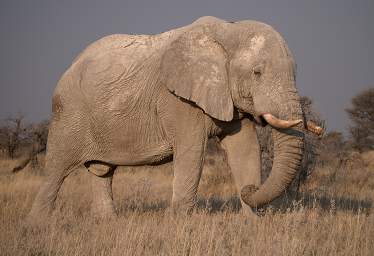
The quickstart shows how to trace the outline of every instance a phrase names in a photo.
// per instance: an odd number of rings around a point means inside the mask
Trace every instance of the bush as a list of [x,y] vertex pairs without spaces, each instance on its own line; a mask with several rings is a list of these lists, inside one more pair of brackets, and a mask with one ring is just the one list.
[[10,117],[3,121],[0,130],[0,146],[3,152],[6,152],[7,156],[11,158],[14,158],[21,145],[25,140],[27,136],[26,129],[24,125],[24,116],[21,114],[19,114],[15,117]]
[[370,150],[374,150],[374,88],[372,88],[362,92],[356,96],[352,98],[352,104],[351,108],[345,109],[353,123],[350,128],[350,132],[352,140],[352,144],[353,148],[361,152]]

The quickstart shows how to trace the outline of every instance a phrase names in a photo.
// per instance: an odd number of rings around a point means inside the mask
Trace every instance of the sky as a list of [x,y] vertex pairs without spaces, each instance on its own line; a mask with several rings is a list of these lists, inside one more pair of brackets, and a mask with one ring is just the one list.
[[39,121],[49,118],[51,110],[51,97],[58,80],[74,59],[88,44],[106,35],[117,33],[134,34],[155,34],[188,24],[202,16],[213,16],[230,21],[244,20],[248,19],[261,21],[271,25],[285,38],[297,62],[297,87],[300,94],[312,98],[316,110],[325,119],[328,130],[337,130],[347,134],[350,123],[344,109],[350,107],[350,99],[361,91],[374,86],[374,0],[368,0],[308,0],[259,0],[255,1],[247,0],[232,1],[214,0],[139,0],[131,1],[63,0],[32,0],[1,0],[0,5],[0,120],[22,112],[29,121]]

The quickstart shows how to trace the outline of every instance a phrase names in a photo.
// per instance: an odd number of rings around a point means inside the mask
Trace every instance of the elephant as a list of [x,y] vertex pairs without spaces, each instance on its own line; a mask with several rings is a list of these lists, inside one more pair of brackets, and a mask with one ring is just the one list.
[[[285,41],[277,31],[269,25],[253,20],[229,22],[213,17],[202,17],[188,25],[155,35],[139,35],[117,34],[106,36],[91,44],[79,54],[59,80],[52,97],[52,114],[48,137],[45,168],[49,172],[34,201],[29,216],[36,218],[51,213],[59,190],[65,178],[79,167],[85,167],[89,172],[93,190],[93,211],[97,217],[116,217],[112,191],[112,178],[117,166],[130,166],[153,165],[173,161],[173,182],[172,209],[188,212],[196,206],[198,189],[208,138],[218,137],[234,179],[244,211],[253,215],[253,210],[270,202],[282,194],[296,175],[302,158],[304,134],[309,131],[320,135],[323,129],[311,121],[305,120],[295,83],[296,75],[296,63]],[[261,184],[260,150],[255,125],[271,125],[274,142],[274,161],[270,176]]]

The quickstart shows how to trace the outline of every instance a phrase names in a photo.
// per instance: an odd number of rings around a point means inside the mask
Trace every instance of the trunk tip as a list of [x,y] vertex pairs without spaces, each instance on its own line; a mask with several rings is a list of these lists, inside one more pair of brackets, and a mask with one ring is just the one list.
[[248,205],[252,207],[257,207],[256,202],[253,201],[252,196],[259,188],[257,186],[250,184],[252,185],[247,185],[242,188],[241,191],[241,199]]

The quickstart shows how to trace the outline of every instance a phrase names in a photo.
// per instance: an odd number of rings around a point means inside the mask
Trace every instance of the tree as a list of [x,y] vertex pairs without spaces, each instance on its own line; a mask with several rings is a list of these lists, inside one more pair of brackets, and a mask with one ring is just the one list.
[[322,137],[318,150],[319,154],[318,161],[319,159],[319,164],[324,165],[336,161],[342,161],[347,158],[347,146],[343,134],[340,132],[335,131],[331,131]]
[[[320,149],[321,143],[321,138],[309,132],[305,132],[304,149],[304,153],[303,160],[301,165],[300,180],[303,181],[311,174],[314,169],[317,162],[318,152],[319,147]],[[304,95],[301,99],[301,105],[304,113],[304,117],[306,121],[313,120],[318,126],[324,127],[325,122],[321,119],[320,115],[316,111],[313,106],[313,101],[309,98]]]
[[34,167],[38,165],[38,160],[37,155],[41,152],[45,151],[46,149],[47,140],[48,134],[49,122],[50,121],[46,120],[36,124],[32,125],[29,130],[29,136],[31,137],[32,145],[32,149],[30,155],[31,162]]
[[369,89],[365,90],[351,99],[352,106],[346,110],[353,124],[350,128],[350,132],[352,140],[352,144],[353,148],[361,152],[374,149],[374,87]]
[[12,172],[17,172],[23,170],[30,162],[31,160],[31,167],[33,168],[39,165],[38,158],[38,154],[45,151],[47,142],[48,133],[49,121],[45,120],[37,124],[33,124],[27,127],[27,136],[28,140],[31,145],[31,148],[28,153],[27,157],[20,162],[17,166],[13,168]]
[[5,124],[1,127],[0,132],[0,144],[1,148],[5,149],[5,150],[10,158],[14,158],[17,151],[25,135],[26,130],[24,127],[24,116],[21,114],[19,114],[15,117],[10,117],[5,120]]

